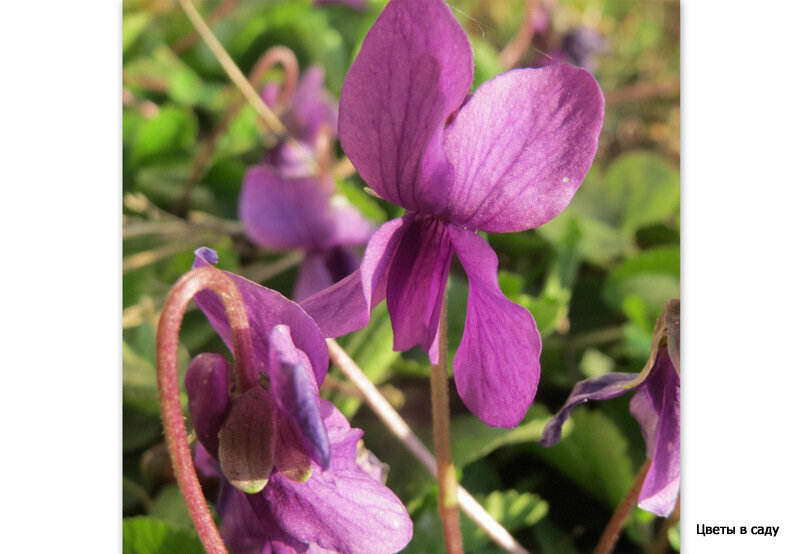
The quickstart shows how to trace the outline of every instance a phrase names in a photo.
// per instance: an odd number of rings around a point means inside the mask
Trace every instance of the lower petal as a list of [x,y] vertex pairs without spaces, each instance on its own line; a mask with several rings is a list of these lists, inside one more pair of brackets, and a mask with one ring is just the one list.
[[459,395],[470,410],[489,425],[511,428],[517,425],[523,418],[535,396],[540,374],[539,356],[541,351],[541,340],[534,319],[528,310],[509,301],[500,291],[497,279],[498,260],[494,252],[485,240],[474,232],[454,225],[449,225],[449,234],[457,255],[469,279],[469,292],[464,335],[453,362],[454,378]]
[[453,252],[448,236],[446,224],[432,216],[416,219],[409,215],[404,225],[405,231],[399,243],[389,271],[387,290],[387,305],[391,319],[394,335],[394,351],[406,351],[417,345],[428,351],[432,363],[438,363],[438,348],[433,347],[438,330],[443,297]]
[[386,487],[359,467],[357,461],[357,443],[362,434],[359,430],[351,429],[345,417],[329,403],[323,400],[322,409],[332,446],[331,469],[323,472],[315,470],[310,479],[302,483],[292,481],[276,473],[261,496],[282,528],[295,538],[320,548],[349,553],[387,553],[399,551],[410,542],[413,526],[402,502]]
[[338,337],[363,327],[368,323],[370,310],[384,299],[386,294],[387,269],[393,258],[399,241],[403,234],[403,219],[399,218],[385,223],[373,234],[368,243],[359,270],[328,288],[308,298],[301,303],[302,308],[315,320],[326,337]]

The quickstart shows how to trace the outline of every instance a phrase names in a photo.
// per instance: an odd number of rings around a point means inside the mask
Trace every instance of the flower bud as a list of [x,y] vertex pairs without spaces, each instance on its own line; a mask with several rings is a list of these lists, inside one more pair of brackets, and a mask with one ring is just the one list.
[[239,490],[251,494],[259,492],[266,486],[273,468],[276,438],[275,417],[269,392],[257,385],[233,400],[231,409],[219,433],[219,461],[225,477]]

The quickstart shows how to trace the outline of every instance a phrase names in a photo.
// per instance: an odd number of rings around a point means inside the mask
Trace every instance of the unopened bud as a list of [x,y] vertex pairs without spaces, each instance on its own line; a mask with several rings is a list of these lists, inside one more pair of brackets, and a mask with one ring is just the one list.
[[222,471],[230,483],[243,492],[252,494],[262,491],[267,484],[273,468],[276,438],[275,418],[270,394],[260,386],[255,386],[233,400],[231,409],[219,433],[219,459]]

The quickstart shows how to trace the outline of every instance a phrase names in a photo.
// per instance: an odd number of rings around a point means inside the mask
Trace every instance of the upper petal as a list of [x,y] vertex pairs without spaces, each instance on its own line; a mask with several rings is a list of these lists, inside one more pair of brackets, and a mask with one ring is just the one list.
[[336,102],[324,87],[324,69],[317,64],[307,69],[300,79],[292,99],[292,106],[290,112],[290,130],[295,129],[295,138],[312,145],[316,135],[322,126],[327,125],[332,133],[336,133],[337,121]]
[[438,363],[439,354],[435,339],[438,334],[440,314],[453,251],[447,231],[447,225],[438,218],[406,216],[405,231],[399,243],[389,271],[387,286],[387,304],[394,334],[394,350],[405,351],[418,344],[428,352],[432,363]]
[[344,553],[386,553],[400,551],[410,540],[413,526],[403,504],[388,488],[368,475],[357,463],[356,445],[363,432],[351,428],[345,417],[327,401],[322,400],[322,411],[329,434],[332,448],[331,468],[325,472],[315,470],[308,481],[299,484],[276,473],[262,495],[276,519],[286,532],[296,538],[322,548]]
[[328,288],[308,298],[301,303],[302,307],[317,323],[326,337],[338,337],[363,327],[368,323],[370,310],[384,299],[386,294],[387,271],[404,232],[403,219],[399,218],[385,223],[373,234],[368,243],[359,270]]
[[532,315],[528,310],[507,300],[500,290],[497,279],[498,260],[494,252],[484,239],[472,231],[449,224],[449,234],[458,257],[469,279],[469,292],[465,328],[463,337],[453,361],[455,383],[460,396],[469,409],[489,425],[513,428],[523,419],[536,393],[540,372],[539,357],[541,350],[541,339]]
[[453,221],[489,232],[508,232],[529,229],[545,224],[567,206],[588,171],[597,149],[598,137],[602,126],[604,99],[597,83],[586,71],[567,65],[553,65],[542,68],[514,70],[498,76],[480,86],[445,131],[445,149],[456,174],[448,203],[448,217]]
[[631,401],[631,411],[639,422],[643,430],[652,462],[639,496],[639,507],[662,517],[668,516],[675,509],[680,485],[680,379],[670,359],[666,349],[662,349],[658,354],[653,370]]
[[610,373],[594,378],[581,381],[574,386],[564,405],[547,424],[542,434],[541,444],[547,447],[551,447],[559,441],[561,434],[561,428],[569,416],[573,408],[590,400],[604,400],[614,398],[631,391],[632,383],[638,378],[639,374],[633,373]]
[[[268,373],[268,350],[269,334],[276,325],[283,324],[291,328],[294,344],[308,356],[318,384],[322,383],[327,372],[329,361],[326,343],[318,326],[310,316],[297,304],[287,299],[277,292],[229,272],[224,272],[233,280],[242,296],[247,309],[251,335],[253,339],[255,369],[260,373]],[[205,314],[211,324],[229,348],[231,348],[230,328],[223,304],[214,292],[204,291],[195,295],[195,301]],[[194,267],[206,266],[217,262],[217,255],[213,250],[203,247],[195,251],[196,256]]]
[[452,181],[452,168],[444,152],[443,131],[446,120],[461,104],[471,85],[473,73],[472,53],[467,36],[443,1],[418,2],[410,0],[391,0],[367,34],[360,51],[344,80],[339,111],[339,134],[342,147],[364,180],[383,198],[412,210],[425,213],[439,213],[443,211]]

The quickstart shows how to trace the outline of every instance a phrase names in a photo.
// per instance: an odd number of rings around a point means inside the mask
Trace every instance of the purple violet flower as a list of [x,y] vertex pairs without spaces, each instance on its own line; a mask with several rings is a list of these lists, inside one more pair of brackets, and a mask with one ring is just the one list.
[[523,231],[546,223],[566,207],[592,164],[603,119],[603,96],[592,75],[568,65],[516,70],[497,76],[468,95],[473,75],[473,56],[468,39],[444,1],[391,0],[374,24],[344,81],[339,109],[339,133],[342,147],[367,184],[382,198],[406,208],[406,215],[383,224],[370,239],[359,272],[305,301],[304,308],[317,320],[326,336],[338,336],[367,324],[370,309],[386,297],[395,336],[394,350],[405,350],[420,344],[434,364],[438,362],[436,343],[442,300],[453,254],[457,255],[469,279],[469,294],[464,335],[453,362],[456,388],[469,409],[489,425],[512,427],[521,421],[534,398],[538,383],[541,340],[530,311],[507,300],[499,289],[497,277],[498,258],[477,230],[495,233]]
[[[281,118],[296,142],[290,143],[282,142],[269,151],[263,163],[249,169],[245,177],[239,201],[239,215],[248,238],[262,247],[279,250],[298,249],[306,251],[293,295],[296,300],[301,300],[337,282],[357,269],[359,261],[351,247],[364,244],[375,228],[343,196],[334,194],[333,180],[327,174],[315,175],[311,166],[316,140],[322,134],[331,135],[336,126],[336,104],[324,88],[324,75],[321,67],[313,66],[304,73]],[[272,82],[263,88],[262,97],[268,105],[275,106],[279,97],[279,87]]]
[[[193,358],[185,377],[191,418],[200,444],[195,453],[195,463],[201,473],[222,478],[217,508],[223,519],[221,535],[233,552],[397,552],[411,539],[412,524],[403,504],[376,476],[364,469],[356,448],[362,432],[351,428],[345,417],[330,403],[319,397],[319,387],[329,367],[325,341],[315,322],[297,305],[276,292],[229,273],[240,292],[247,308],[258,382],[240,386],[241,379],[232,379],[235,371],[222,355],[206,353]],[[222,302],[214,293],[201,292],[194,298],[222,339],[231,347],[231,333]],[[216,252],[206,248],[197,249],[194,268],[216,263]]]
[[668,302],[656,328],[650,360],[640,374],[622,373],[610,373],[577,383],[563,406],[545,427],[540,443],[547,447],[553,446],[559,441],[562,427],[573,408],[590,400],[605,400],[617,397],[629,392],[635,392],[630,404],[630,412],[640,424],[647,447],[647,457],[652,461],[639,496],[639,507],[664,518],[675,509],[680,485],[680,365],[680,305],[678,299]]

